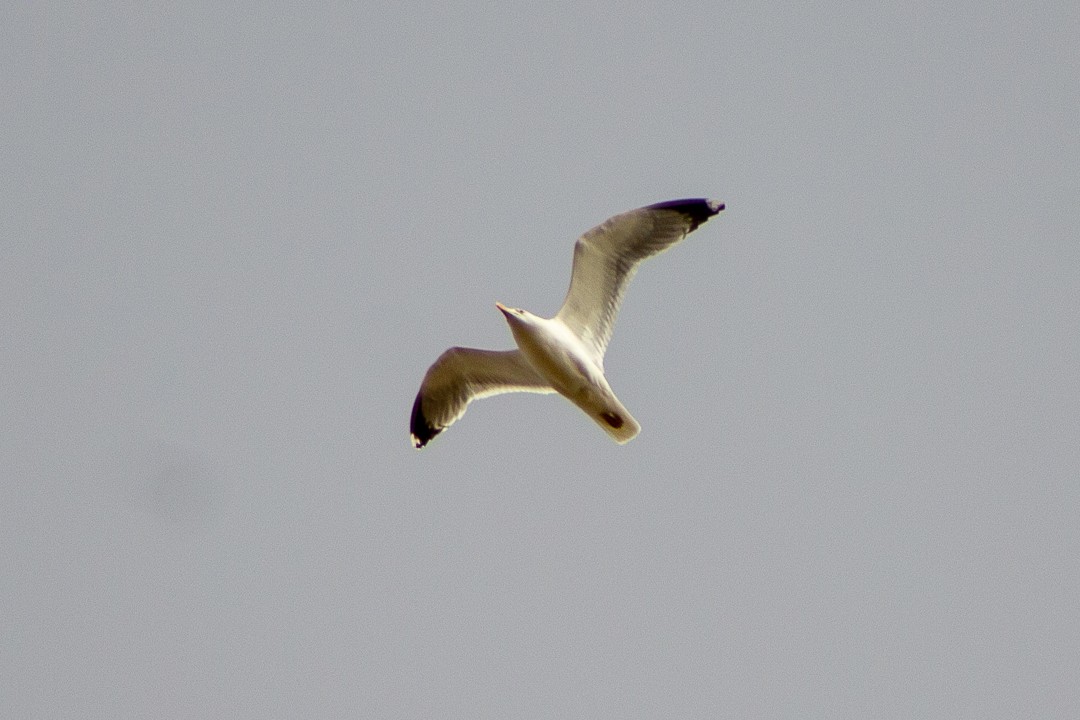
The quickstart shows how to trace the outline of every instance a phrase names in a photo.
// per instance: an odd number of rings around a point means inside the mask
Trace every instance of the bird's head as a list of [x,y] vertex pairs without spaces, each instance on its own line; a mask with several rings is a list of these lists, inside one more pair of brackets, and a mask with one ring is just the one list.
[[533,325],[538,318],[528,311],[518,308],[512,308],[497,302],[496,307],[503,313],[508,323],[512,326]]
[[499,302],[495,303],[497,309],[508,319],[521,317],[525,311],[518,308],[511,308]]

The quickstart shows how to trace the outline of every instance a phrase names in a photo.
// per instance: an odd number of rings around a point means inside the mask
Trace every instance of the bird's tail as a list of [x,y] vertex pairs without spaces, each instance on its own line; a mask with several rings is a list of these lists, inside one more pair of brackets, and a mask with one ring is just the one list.
[[582,408],[593,420],[619,444],[624,444],[632,439],[640,432],[641,426],[619,401],[612,394],[602,406],[594,408]]

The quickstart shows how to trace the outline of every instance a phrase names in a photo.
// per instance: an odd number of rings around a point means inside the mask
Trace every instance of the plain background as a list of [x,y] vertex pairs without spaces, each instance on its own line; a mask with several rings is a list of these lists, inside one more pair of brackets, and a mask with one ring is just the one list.
[[[958,718],[1080,716],[1080,379],[1080,101],[1080,7],[1074,2],[948,3],[361,3],[271,4],[12,3],[1,10],[0,249],[0,715],[6,718],[284,717],[627,718],[641,717]],[[615,212],[688,195],[721,198],[729,208],[675,249],[645,265],[631,288],[606,361],[611,383],[644,431],[621,448],[560,397],[506,396],[474,404],[463,420],[419,453],[408,444],[408,413],[423,372],[446,346],[511,347],[496,300],[548,315],[562,302],[575,237]]]

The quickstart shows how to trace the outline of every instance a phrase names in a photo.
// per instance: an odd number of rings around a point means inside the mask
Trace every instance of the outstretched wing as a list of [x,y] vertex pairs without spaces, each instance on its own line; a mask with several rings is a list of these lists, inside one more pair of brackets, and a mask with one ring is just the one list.
[[556,317],[574,331],[595,354],[597,362],[601,364],[627,286],[641,261],[665,250],[677,243],[701,224],[724,209],[724,203],[703,199],[686,199],[659,203],[616,215],[582,235],[575,245],[571,283],[566,298]]
[[420,448],[463,415],[468,404],[474,399],[511,392],[555,393],[554,389],[532,369],[519,350],[493,351],[459,347],[452,347],[444,352],[427,371],[413,405],[410,424],[411,438],[415,447]]

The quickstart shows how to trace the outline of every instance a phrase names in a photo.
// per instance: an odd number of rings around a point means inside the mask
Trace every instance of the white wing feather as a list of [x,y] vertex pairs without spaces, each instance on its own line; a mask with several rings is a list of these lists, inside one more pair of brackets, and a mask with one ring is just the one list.
[[583,234],[575,245],[571,283],[563,304],[556,317],[568,326],[595,354],[595,360],[601,365],[626,288],[642,261],[673,246],[704,221],[724,208],[722,203],[701,199],[692,199],[660,203],[619,214]]
[[420,448],[463,415],[469,403],[475,399],[512,392],[555,393],[554,389],[532,369],[519,350],[493,351],[459,347],[452,347],[443,353],[428,370],[415,400],[411,420],[411,437],[415,447]]

